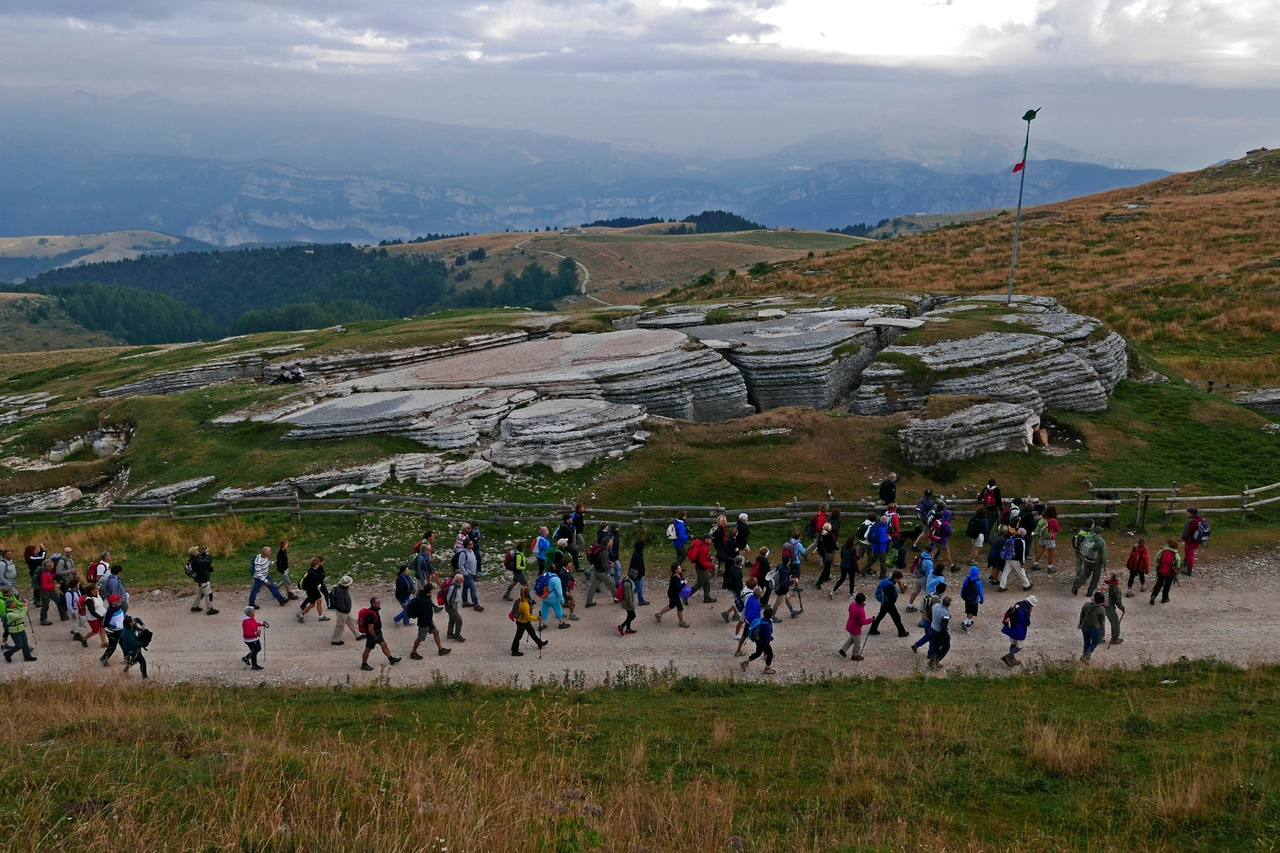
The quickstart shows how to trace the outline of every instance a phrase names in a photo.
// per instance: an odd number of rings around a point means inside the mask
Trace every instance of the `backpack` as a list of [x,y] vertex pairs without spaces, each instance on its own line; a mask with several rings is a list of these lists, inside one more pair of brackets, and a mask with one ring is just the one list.
[[948,539],[952,537],[954,532],[950,523],[946,522],[941,522],[939,525],[939,535],[941,539]]
[[1015,536],[1009,536],[1002,545],[1000,556],[1003,561],[1011,561],[1015,559],[1016,552],[1015,547]]
[[1167,575],[1172,575],[1176,574],[1178,556],[1175,550],[1167,548],[1163,548],[1157,556],[1157,575],[1163,569],[1167,570]]
[[867,544],[869,535],[874,525],[870,520],[864,520],[857,530],[857,538],[860,543]]
[[596,560],[603,551],[603,546],[597,543],[588,547],[587,552],[588,561],[593,565],[595,564]]
[[1136,573],[1142,571],[1141,551],[1136,545],[1131,551],[1126,566],[1127,569]]
[[781,551],[781,560],[784,562],[789,563],[793,561],[794,553],[792,547],[788,544],[783,547]]
[[421,601],[419,597],[415,596],[414,598],[410,599],[406,607],[406,613],[409,618],[417,618],[422,615],[421,610]]
[[982,497],[982,501],[983,505],[989,508],[992,508],[996,506],[996,499],[994,490],[990,488],[986,488],[983,492]]
[[[101,561],[92,561],[87,568],[86,576],[89,583],[98,583],[102,576],[101,569],[102,564]],[[194,578],[188,562],[186,572],[188,576]]]
[[1101,555],[1098,545],[1096,535],[1089,535],[1084,538],[1080,544],[1078,552],[1082,562],[1091,565],[1096,564],[1100,561]]
[[677,533],[675,523],[673,522],[668,525],[666,532],[666,538],[670,541],[675,541],[677,538]]
[[982,532],[981,527],[980,520],[976,515],[971,517],[966,531],[967,538],[975,541]]
[[926,499],[922,498],[916,505],[916,514],[919,519],[926,520],[926,517],[933,511],[930,509],[926,509]]
[[875,591],[875,600],[878,602],[883,604],[888,602],[887,587],[892,584],[892,580],[886,578],[880,582]]
[[455,551],[451,559],[451,565],[452,569],[456,572],[459,568],[460,562],[460,551]]
[[1035,535],[1037,539],[1043,541],[1048,539],[1049,535],[1049,529],[1048,520],[1042,517],[1037,523],[1035,530]]
[[1208,542],[1211,532],[1210,525],[1207,519],[1200,517],[1191,535],[1192,542],[1199,544],[1204,544]]
[[1009,607],[1005,612],[1002,618],[1002,624],[1006,627],[1012,627],[1015,622],[1017,610],[1017,603]]
[[544,599],[549,593],[549,573],[543,573],[536,578],[534,585],[534,591],[537,596]]
[[437,603],[442,606],[446,604],[448,594],[454,583],[452,576],[441,579],[440,587],[437,593]]
[[145,649],[149,647],[149,645],[153,638],[153,632],[145,628],[135,633],[140,647]]
[[615,602],[621,602],[623,599],[623,581],[620,581],[617,585],[614,594],[614,598]]
[[[187,577],[194,580],[196,578],[196,574],[190,561],[187,561],[182,568]],[[88,578],[90,583],[96,582],[97,578],[97,574],[95,568],[98,564],[94,563],[89,565]]]
[[358,613],[357,622],[357,629],[360,636],[366,636],[366,618],[372,611],[369,607],[359,609]]
[[918,554],[913,560],[911,566],[911,576],[918,578],[924,578],[922,555]]

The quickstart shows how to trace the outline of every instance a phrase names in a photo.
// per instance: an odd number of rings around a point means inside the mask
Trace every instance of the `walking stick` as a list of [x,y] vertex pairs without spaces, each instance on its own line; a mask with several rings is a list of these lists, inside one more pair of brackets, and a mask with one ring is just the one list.
[[260,634],[262,649],[262,659],[265,664],[267,658],[265,637],[267,631],[267,627],[260,627]]
[[29,608],[26,614],[26,620],[28,628],[28,633],[31,639],[31,644],[34,649],[38,644],[35,635],[34,627],[35,627],[31,617]]

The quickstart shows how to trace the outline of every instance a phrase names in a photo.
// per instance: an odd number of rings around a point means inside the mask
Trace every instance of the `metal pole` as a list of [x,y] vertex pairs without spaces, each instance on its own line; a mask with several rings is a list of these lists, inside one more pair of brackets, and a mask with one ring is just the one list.
[[1039,109],[1025,113],[1022,119],[1027,122],[1026,137],[1024,143],[1024,157],[1022,163],[1019,194],[1015,222],[1015,231],[1008,288],[1007,306],[1012,304],[1017,257],[1020,233],[1020,220],[1026,172],[1026,159],[1029,146],[1029,136],[1031,123]]

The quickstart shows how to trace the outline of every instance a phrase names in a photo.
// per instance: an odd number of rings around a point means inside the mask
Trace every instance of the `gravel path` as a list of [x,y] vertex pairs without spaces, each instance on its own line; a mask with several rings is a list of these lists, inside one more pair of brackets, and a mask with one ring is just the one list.
[[[293,603],[281,609],[267,595],[259,617],[270,621],[265,672],[254,673],[241,663],[240,617],[248,586],[220,590],[218,616],[189,613],[190,595],[176,591],[134,592],[131,612],[143,617],[156,636],[147,654],[154,683],[192,682],[243,685],[315,686],[388,680],[393,685],[427,684],[438,678],[527,686],[532,679],[563,679],[567,670],[590,685],[628,666],[664,667],[671,663],[682,673],[717,678],[742,677],[734,657],[733,628],[718,615],[730,599],[723,591],[716,605],[693,603],[687,613],[688,629],[681,629],[670,614],[659,625],[651,616],[661,605],[640,608],[635,624],[640,633],[623,639],[615,633],[622,611],[610,602],[578,611],[582,618],[566,631],[549,626],[544,635],[552,641],[540,659],[531,644],[522,658],[509,655],[514,628],[501,595],[506,583],[492,578],[480,585],[484,613],[463,610],[465,644],[451,643],[453,654],[437,658],[430,639],[424,645],[425,661],[407,659],[416,630],[391,627],[384,629],[393,653],[405,659],[390,669],[379,650],[370,659],[377,672],[359,671],[362,645],[349,640],[342,648],[329,645],[331,623],[296,622]],[[1193,578],[1184,578],[1168,604],[1151,607],[1144,595],[1126,599],[1129,610],[1123,624],[1124,645],[1097,650],[1092,665],[1128,667],[1213,656],[1241,665],[1280,662],[1280,643],[1269,611],[1280,590],[1280,549],[1268,547],[1218,562],[1204,554]],[[835,654],[844,637],[847,597],[828,600],[825,593],[806,592],[804,615],[775,625],[776,681],[785,682],[829,673],[903,677],[928,672],[923,655],[913,654],[909,646],[920,634],[912,614],[903,614],[912,637],[899,639],[891,629],[869,640],[864,663],[851,662]],[[1084,597],[1071,596],[1069,575],[1031,573],[1039,600],[1023,660],[1075,661],[1082,651],[1076,621]],[[118,653],[110,669],[98,664],[96,645],[83,650],[55,618],[54,627],[36,627],[38,662],[0,664],[0,678],[139,679],[136,669],[123,676]],[[953,672],[1009,673],[999,659],[1008,649],[998,624],[1004,609],[1021,595],[989,590],[976,626],[965,634],[956,627],[946,669]],[[375,592],[392,602],[390,589],[356,586],[352,597],[359,603]],[[745,678],[762,679],[762,661],[757,661]],[[858,588],[871,598],[871,581],[862,579]],[[382,610],[387,626],[399,608]],[[817,577],[813,564],[806,564],[806,577]],[[963,607],[952,607],[957,623]]]

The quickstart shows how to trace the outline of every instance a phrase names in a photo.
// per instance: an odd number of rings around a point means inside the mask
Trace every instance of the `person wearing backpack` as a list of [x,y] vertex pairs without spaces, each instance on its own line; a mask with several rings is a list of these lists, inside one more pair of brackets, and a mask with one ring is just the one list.
[[414,548],[409,561],[414,578],[416,590],[420,590],[430,581],[435,573],[432,561],[432,556],[434,549],[432,542],[433,536],[433,531],[427,530],[423,539]]
[[5,625],[8,632],[11,644],[3,653],[6,663],[12,662],[14,654],[21,653],[24,661],[33,662],[37,660],[30,647],[27,636],[26,625],[28,610],[27,604],[15,593],[6,601],[5,614]]
[[[951,614],[949,609],[952,603],[952,597],[943,594],[939,601],[933,606],[930,617],[931,621],[930,630],[931,635],[929,668],[938,671],[943,670],[942,661],[949,652],[951,644],[950,624]],[[946,585],[942,584],[939,588],[939,595]]]
[[547,554],[551,549],[551,545],[548,528],[544,526],[540,528],[538,536],[535,538],[531,548],[533,554],[538,563],[540,575],[545,570]]
[[752,626],[758,623],[763,617],[763,610],[767,596],[767,588],[754,578],[748,578],[748,583],[740,597],[741,616],[739,624],[736,628],[734,638],[738,641],[734,656],[739,658],[745,654],[742,649],[749,636]]
[[89,630],[87,634],[83,635],[82,646],[87,646],[87,640],[96,635],[99,640],[100,647],[105,648],[107,644],[106,634],[104,628],[104,617],[107,610],[106,601],[99,595],[99,588],[96,584],[89,587],[82,598],[81,605],[87,620]]
[[816,549],[822,564],[822,569],[815,585],[816,590],[821,590],[823,584],[830,581],[832,565],[839,551],[839,544],[833,531],[831,523],[827,522],[823,527],[816,541]]
[[46,560],[36,578],[39,593],[40,611],[39,625],[48,626],[53,624],[48,618],[49,604],[54,603],[57,610],[57,600],[61,597],[58,593],[58,584],[52,560]]
[[1025,529],[1020,528],[1009,533],[1002,547],[1001,557],[1004,564],[998,587],[1001,592],[1007,591],[1007,582],[1010,574],[1016,575],[1021,582],[1023,591],[1029,591],[1033,585],[1029,580],[1024,569],[1028,548]]
[[187,564],[187,574],[197,586],[198,590],[190,609],[191,612],[204,612],[203,604],[207,599],[208,605],[207,615],[216,615],[219,611],[214,608],[214,594],[211,584],[211,576],[214,570],[212,557],[208,552],[207,546],[201,546],[190,548]]
[[974,564],[989,538],[989,526],[987,508],[983,506],[979,506],[969,520],[966,530],[966,537],[971,543],[970,563]]
[[636,573],[635,569],[629,569],[627,576],[622,583],[621,605],[625,614],[623,622],[616,627],[620,636],[635,634],[636,630],[632,627],[638,605],[636,589]]
[[0,587],[6,588],[16,591],[17,587],[17,571],[14,559],[14,552],[7,548],[0,556]]
[[345,629],[349,629],[354,639],[360,640],[360,633],[356,620],[352,615],[353,605],[350,593],[350,587],[354,579],[347,575],[342,577],[332,592],[332,605],[331,609],[334,615],[335,623],[330,645],[339,646],[344,644],[342,637]]
[[974,564],[970,568],[968,576],[963,583],[961,589],[961,597],[965,605],[965,618],[961,623],[962,630],[966,631],[975,624],[976,617],[979,609],[979,605],[985,603],[984,590],[978,566]]
[[[738,552],[748,559],[750,559],[750,550],[749,546],[750,536],[750,528],[748,524],[749,519],[747,513],[740,513],[736,527],[735,539]],[[838,516],[834,519],[833,524],[838,524]]]
[[987,510],[988,518],[995,519],[1001,519],[1004,510],[1004,506],[1000,490],[994,477],[988,479],[987,485],[982,489],[977,502]]
[[[693,587],[689,597],[701,590],[703,594],[704,604],[717,600],[711,597],[711,579],[714,566],[710,551],[713,537],[708,535],[691,542],[688,551],[690,561],[693,565],[695,571],[696,583]],[[720,541],[727,543],[732,541],[732,537],[727,536]],[[736,545],[732,545],[734,549],[736,552]]]
[[933,589],[927,592],[920,608],[920,619],[917,626],[923,629],[922,637],[911,645],[913,653],[918,653],[920,646],[929,645],[928,658],[932,662],[934,645],[932,627],[932,614],[934,606],[941,601],[941,593],[945,592],[946,586],[945,582],[938,582]]
[[428,581],[416,594],[411,600],[407,609],[410,617],[417,620],[417,635],[410,654],[411,660],[424,660],[423,656],[419,654],[418,649],[428,636],[433,637],[439,656],[445,656],[451,652],[450,648],[443,647],[439,631],[434,622],[434,606],[431,594],[435,588]]
[[56,593],[54,597],[60,621],[68,621],[69,615],[66,611],[63,596],[71,580],[77,576],[72,547],[66,547],[61,554],[54,555],[52,559],[56,584]]
[[87,621],[83,602],[84,594],[81,581],[76,577],[63,595],[65,603],[71,622],[70,632],[74,641],[81,643],[82,647],[87,647],[87,640],[84,635],[87,627]]
[[922,543],[926,540],[937,510],[931,489],[926,489],[916,506],[916,514],[921,523],[921,531],[915,540],[912,547],[917,552],[921,550]]
[[269,575],[272,563],[270,547],[264,547],[258,556],[251,560],[251,571],[253,578],[253,584],[249,598],[248,604],[258,610],[256,599],[259,592],[265,586],[281,607],[285,606],[286,600],[277,586]]
[[1084,605],[1081,611],[1078,626],[1083,636],[1083,653],[1079,660],[1086,665],[1090,663],[1092,653],[1102,641],[1106,616],[1104,604],[1106,597],[1102,591],[1095,591],[1090,599]]
[[594,600],[596,593],[602,589],[613,594],[616,590],[616,585],[612,583],[607,547],[597,543],[590,546],[587,551],[588,565],[588,572],[586,580],[587,590],[585,608],[597,606]]
[[[629,563],[629,572],[634,569],[636,573],[635,582],[637,601],[638,606],[649,606],[651,602],[645,599],[643,592],[643,587],[646,570],[644,555],[645,544],[643,540],[637,540],[633,546],[633,551]],[[620,541],[620,535],[616,527],[611,529],[612,540],[611,551],[611,559],[618,565],[616,556]]]
[[1002,556],[1009,533],[1007,526],[999,525],[995,529],[990,538],[990,546],[987,557],[988,577],[989,582],[997,583],[1004,568],[1004,561]]
[[1155,559],[1156,582],[1153,588],[1150,598],[1150,604],[1154,606],[1158,595],[1161,599],[1161,603],[1168,603],[1172,585],[1178,582],[1178,574],[1182,568],[1181,559],[1178,553],[1176,540],[1169,539],[1166,547],[1159,552]]
[[463,576],[460,572],[452,576],[448,584],[441,587],[444,594],[444,606],[448,620],[446,637],[460,643],[466,641],[461,635],[463,620],[460,611],[464,605],[462,599],[465,581]]
[[393,666],[402,660],[392,655],[382,633],[382,624],[380,614],[380,599],[374,596],[370,601],[369,607],[361,611],[358,618],[360,628],[365,637],[365,648],[362,655],[362,661],[360,669],[364,671],[372,671],[373,667],[369,665],[368,661],[371,651],[379,646],[387,659],[388,665]]
[[121,635],[120,645],[124,659],[124,670],[126,674],[132,666],[137,665],[144,680],[148,678],[147,663],[144,653],[146,647],[150,641],[150,633],[141,619],[135,616],[126,616],[124,622],[124,629]]
[[[470,607],[478,613],[485,609],[478,603],[476,576],[479,569],[479,559],[475,549],[475,540],[469,535],[463,543],[463,547],[457,554],[457,573],[462,576],[462,608]],[[471,601],[466,601],[469,593]]]
[[871,533],[880,518],[873,510],[860,524],[855,534],[858,545],[858,555],[861,559],[864,574],[870,574],[871,550],[872,552]]
[[1058,513],[1055,506],[1050,505],[1045,508],[1036,528],[1037,545],[1033,568],[1038,570],[1041,559],[1047,558],[1046,573],[1055,575],[1056,540],[1061,528],[1057,518]]
[[919,553],[912,563],[911,574],[913,581],[913,589],[906,608],[906,612],[916,612],[915,600],[920,595],[925,592],[928,579],[934,575],[934,565],[931,548],[927,548]]
[[1077,595],[1080,588],[1087,584],[1086,592],[1091,593],[1098,588],[1106,564],[1107,556],[1105,539],[1096,532],[1096,524],[1093,519],[1089,519],[1082,530],[1073,538],[1076,554],[1076,573],[1072,588],[1072,594]]
[[869,631],[869,635],[878,635],[880,624],[886,616],[891,618],[897,630],[899,638],[909,636],[909,632],[904,628],[896,603],[903,587],[903,574],[901,570],[895,570],[889,578],[882,579],[876,589],[875,594],[876,601],[880,603],[880,609]]
[[1187,509],[1188,519],[1184,527],[1181,539],[1184,544],[1183,572],[1190,577],[1193,573],[1197,550],[1208,543],[1210,535],[1210,525],[1197,508],[1192,507]]
[[857,543],[854,537],[850,535],[846,540],[840,550],[840,562],[841,574],[828,594],[829,600],[833,600],[835,594],[846,580],[851,601],[855,594],[855,578],[859,569],[857,558]]
[[107,598],[107,608],[103,622],[108,642],[100,661],[104,667],[110,666],[110,659],[119,645],[124,626],[124,618],[123,601],[119,595],[113,594]]
[[669,577],[668,588],[668,605],[654,614],[656,621],[660,622],[663,615],[674,610],[677,614],[679,626],[683,628],[689,627],[683,616],[685,596],[682,594],[687,585],[683,576],[683,566],[679,563],[673,563]]
[[281,578],[278,589],[286,595],[287,600],[297,600],[298,596],[293,589],[294,585],[290,573],[290,567],[288,551],[289,541],[282,538],[279,542],[276,557],[276,569]]
[[941,509],[930,529],[930,542],[934,549],[935,561],[945,567],[950,566],[954,572],[957,568],[950,547],[950,540],[954,533],[952,522],[953,515],[951,509]]
[[731,593],[731,602],[728,608],[720,614],[726,623],[730,621],[731,616],[737,612],[736,603],[744,586],[745,556],[738,554],[725,572],[722,581],[722,588]]
[[682,563],[687,557],[690,540],[686,524],[687,512],[681,509],[669,526],[667,532],[667,538],[671,542],[675,552],[675,560]]
[[540,625],[545,624],[551,611],[554,611],[558,620],[558,629],[566,629],[572,626],[565,620],[563,611],[564,597],[563,585],[553,566],[549,566],[536,578],[534,593],[541,599],[540,620]]
[[849,637],[838,651],[842,657],[849,655],[851,660],[856,661],[864,660],[862,653],[865,643],[864,628],[872,624],[873,620],[866,615],[865,606],[866,598],[864,594],[858,592],[850,601],[845,629]]
[[1145,587],[1148,574],[1150,570],[1150,558],[1145,538],[1140,536],[1131,551],[1126,564],[1129,573],[1127,586],[1126,597],[1134,597],[1133,585],[1136,578],[1140,582],[1140,592],[1145,593]]
[[1126,611],[1124,603],[1124,595],[1120,588],[1119,575],[1113,571],[1107,577],[1104,584],[1105,598],[1106,596],[1105,611],[1110,629],[1110,638],[1108,642],[1108,647],[1122,643],[1121,628],[1123,616]]
[[1000,659],[1011,668],[1022,664],[1017,658],[1017,654],[1024,648],[1030,625],[1032,609],[1038,604],[1036,596],[1031,595],[1008,608],[1002,620],[1001,632],[1011,639],[1009,652]]
[[[409,572],[409,565],[406,563],[401,566],[396,576],[394,586],[394,597],[401,607],[401,611],[393,617],[393,623],[397,629],[403,624],[407,628],[412,621],[408,613],[408,607],[414,595],[414,581]],[[305,621],[303,615],[299,612],[298,617],[299,622]]]
[[247,654],[240,659],[254,671],[261,671],[265,668],[258,663],[258,656],[261,652],[261,630],[269,627],[268,623],[256,620],[256,611],[253,605],[247,605],[243,608],[242,629],[242,639],[247,648]]
[[567,560],[563,556],[554,563],[554,570],[561,582],[561,586],[564,593],[564,605],[568,613],[567,619],[571,621],[580,621],[580,617],[575,613],[576,605],[576,597],[573,592],[576,586]]
[[750,662],[764,655],[766,666],[763,672],[767,675],[775,674],[776,670],[772,666],[774,655],[772,647],[773,631],[772,623],[773,609],[766,606],[762,612],[762,617],[756,625],[750,637],[755,642],[755,651],[748,656],[747,660],[741,662],[740,667],[744,673],[748,668]]
[[[528,565],[528,558],[526,553],[527,545],[521,541],[504,555],[504,568],[512,574],[511,580],[502,597],[504,601],[513,601],[511,594],[514,589],[528,585],[528,581],[525,573]],[[588,556],[591,560],[591,552],[589,548]],[[601,547],[596,544],[593,548]]]
[[520,648],[520,643],[523,636],[528,635],[535,643],[540,651],[550,640],[542,640],[532,624],[533,620],[532,602],[528,585],[524,583],[521,587],[516,606],[515,620],[517,627],[511,650],[512,656],[524,656]]

